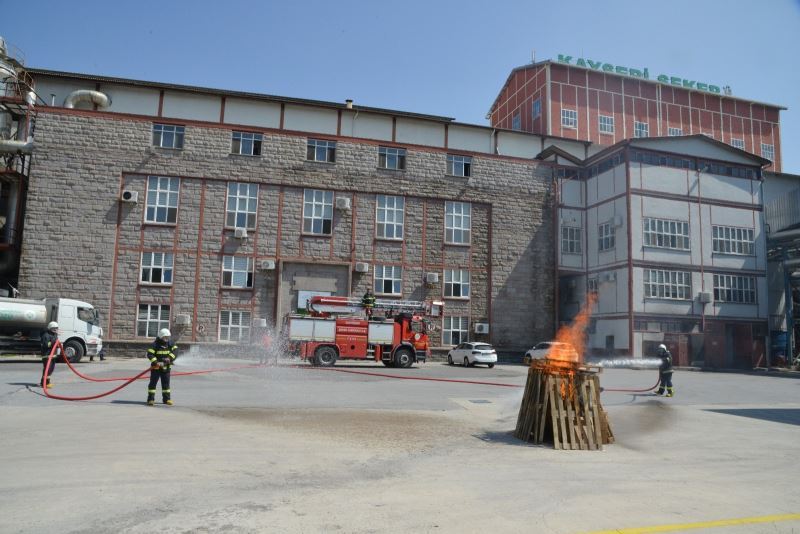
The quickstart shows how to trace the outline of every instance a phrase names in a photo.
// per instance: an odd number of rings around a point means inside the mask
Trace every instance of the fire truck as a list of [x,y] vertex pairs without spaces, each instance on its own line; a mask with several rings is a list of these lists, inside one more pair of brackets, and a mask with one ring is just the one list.
[[424,362],[430,354],[429,334],[434,328],[429,318],[441,316],[443,311],[443,301],[413,301],[376,299],[370,318],[366,315],[360,299],[350,297],[330,296],[313,296],[308,303],[308,315],[291,315],[288,320],[288,336],[291,349],[302,358],[317,366],[333,366],[337,360],[378,360],[388,367],[409,368],[416,362]]

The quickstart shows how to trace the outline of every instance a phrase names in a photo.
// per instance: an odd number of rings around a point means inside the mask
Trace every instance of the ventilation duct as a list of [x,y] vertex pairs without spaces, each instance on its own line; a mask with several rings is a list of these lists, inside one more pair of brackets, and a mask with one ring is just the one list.
[[99,91],[91,90],[76,90],[69,94],[64,101],[64,108],[73,109],[77,103],[91,103],[99,107],[104,108],[111,106],[111,99],[106,94]]

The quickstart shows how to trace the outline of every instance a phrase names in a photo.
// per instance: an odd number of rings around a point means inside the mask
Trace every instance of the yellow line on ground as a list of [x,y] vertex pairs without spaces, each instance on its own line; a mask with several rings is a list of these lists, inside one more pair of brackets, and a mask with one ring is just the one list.
[[702,528],[708,528],[743,525],[758,523],[767,523],[785,521],[800,520],[800,514],[783,514],[779,515],[773,515],[743,518],[690,523],[664,525],[645,527],[595,531],[588,534],[645,534],[661,532],[679,531]]

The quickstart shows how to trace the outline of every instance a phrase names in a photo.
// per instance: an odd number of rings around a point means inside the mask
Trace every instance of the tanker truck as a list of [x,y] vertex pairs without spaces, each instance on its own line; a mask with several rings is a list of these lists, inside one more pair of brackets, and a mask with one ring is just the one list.
[[0,354],[40,354],[40,336],[50,321],[56,321],[59,325],[59,339],[63,345],[66,357],[73,363],[80,361],[84,355],[95,356],[101,351],[103,330],[100,326],[98,312],[91,304],[77,300],[62,298],[48,298],[41,300],[32,300],[0,297]]

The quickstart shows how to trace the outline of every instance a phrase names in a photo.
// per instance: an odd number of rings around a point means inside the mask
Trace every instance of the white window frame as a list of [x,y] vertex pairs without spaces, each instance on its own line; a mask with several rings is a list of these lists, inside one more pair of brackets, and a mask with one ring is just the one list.
[[406,149],[402,148],[380,146],[378,153],[378,167],[382,169],[395,170],[406,170]]
[[755,228],[750,228],[716,225],[712,225],[712,251],[716,254],[727,254],[734,255],[753,256],[755,251],[754,240],[755,232]]
[[612,220],[611,221],[598,225],[598,251],[601,252],[611,250],[615,248],[615,232],[616,230]]
[[333,191],[328,190],[308,189],[304,189],[303,214],[303,221],[302,234],[307,235],[329,236],[333,234],[333,202],[334,198]]
[[382,239],[402,241],[404,237],[404,212],[405,198],[401,196],[381,195],[376,195],[376,237]]
[[670,127],[668,129],[668,136],[682,136],[683,132],[682,128],[678,128]]
[[606,115],[598,115],[598,125],[599,133],[608,134],[614,134],[614,117]]
[[218,342],[241,343],[249,343],[251,332],[251,312],[242,310],[221,310],[219,317]]
[[[443,345],[455,346],[469,341],[469,316],[446,316],[442,318],[442,341]],[[454,333],[456,337],[454,342]]]
[[[166,304],[151,304],[139,303],[137,309],[137,320],[136,337],[144,337],[155,338],[159,330],[163,328],[169,328],[170,322],[170,305]],[[142,325],[144,325],[144,334],[140,333]],[[146,309],[143,318],[142,308]]]
[[250,156],[260,156],[262,151],[263,135],[259,133],[237,131],[233,131],[231,141],[231,154]]
[[469,245],[471,242],[471,204],[464,202],[457,202],[445,201],[445,243],[456,245]]
[[561,250],[562,254],[582,254],[582,228],[565,225],[562,225],[561,230]]
[[[148,176],[146,197],[145,222],[151,224],[156,224],[173,225],[177,224],[177,217],[179,205],[180,179],[176,177]],[[165,220],[158,220],[162,218]]]
[[578,117],[577,110],[565,108],[561,108],[561,126],[565,128],[571,128],[578,129]]
[[465,269],[444,269],[444,285],[443,289],[445,298],[466,299],[470,299],[470,271]]
[[322,140],[309,138],[307,141],[307,149],[306,160],[311,161],[329,163],[335,163],[336,159],[336,141]]
[[222,258],[222,264],[221,287],[228,289],[252,289],[254,278],[254,261],[252,257],[247,256],[225,255]]
[[374,281],[373,285],[375,294],[398,296],[402,296],[402,266],[396,265],[376,265],[374,268]]
[[185,127],[177,125],[153,123],[152,132],[152,145],[159,148],[179,150],[183,149],[185,132]]
[[140,267],[140,284],[169,286],[173,284],[174,264],[174,254],[166,252],[142,252]]
[[713,278],[714,298],[715,302],[719,302],[745,304],[757,304],[757,296],[756,281],[755,277],[750,276],[730,275],[724,275],[714,274]]
[[227,187],[225,224],[225,228],[245,228],[249,230],[255,230],[257,223],[257,218],[259,191],[259,185],[250,183],[238,182],[228,182]]
[[689,223],[685,221],[644,217],[643,220],[643,247],[661,248],[687,251],[691,250]]
[[521,130],[521,113],[522,112],[518,111],[512,116],[512,130],[517,130],[517,131]]
[[645,138],[649,137],[649,123],[645,122],[638,121],[634,121],[634,138]]
[[470,177],[471,175],[472,157],[452,154],[447,154],[447,175],[461,177]]
[[742,138],[731,138],[730,141],[730,145],[741,150],[745,150],[745,146],[744,139]]
[[644,269],[643,273],[644,293],[644,298],[648,299],[689,300],[692,298],[691,279],[691,273],[686,271],[676,271],[653,269]]
[[774,163],[775,160],[774,145],[772,144],[761,143],[761,156],[764,158],[769,160]]
[[532,119],[535,119],[541,116],[541,99],[537,99],[533,101],[532,106]]

